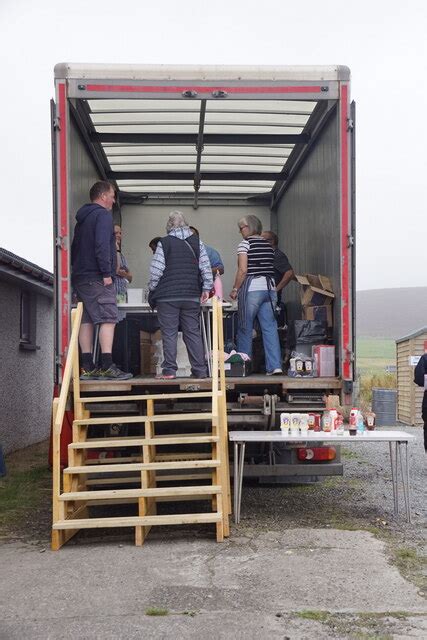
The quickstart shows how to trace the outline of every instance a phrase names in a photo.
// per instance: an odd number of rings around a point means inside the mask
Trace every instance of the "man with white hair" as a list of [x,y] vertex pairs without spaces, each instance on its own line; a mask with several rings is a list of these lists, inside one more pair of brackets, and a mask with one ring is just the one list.
[[207,378],[207,370],[200,329],[200,303],[206,301],[213,286],[213,278],[209,260],[203,243],[190,229],[182,213],[176,210],[170,213],[166,227],[167,235],[159,241],[150,266],[149,301],[152,307],[156,307],[162,336],[164,357],[161,379],[172,379],[176,377],[177,365],[177,341],[179,326],[182,331],[190,362],[193,376],[199,378]]

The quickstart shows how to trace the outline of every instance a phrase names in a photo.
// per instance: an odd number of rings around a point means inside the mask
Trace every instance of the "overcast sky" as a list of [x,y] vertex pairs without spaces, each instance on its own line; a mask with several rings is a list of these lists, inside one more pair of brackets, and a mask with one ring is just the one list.
[[141,0],[73,0],[67,3],[49,0],[0,0],[0,52],[2,82],[0,174],[2,178],[2,197],[0,246],[52,270],[52,211],[49,101],[53,94],[53,66],[58,62],[293,65],[304,64],[340,64],[349,66],[352,73],[352,95],[357,104],[357,289],[426,285],[427,218],[425,185],[427,173],[425,119],[427,111],[427,3],[423,0],[374,0],[368,3],[345,3],[340,0],[305,0],[301,2],[282,0],[188,0],[159,0],[152,2]]

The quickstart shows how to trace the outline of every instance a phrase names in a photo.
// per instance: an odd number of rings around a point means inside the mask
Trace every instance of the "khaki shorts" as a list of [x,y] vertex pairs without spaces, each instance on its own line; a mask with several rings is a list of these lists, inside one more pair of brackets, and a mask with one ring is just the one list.
[[78,301],[83,302],[83,308],[82,324],[88,323],[99,324],[110,323],[115,325],[118,321],[118,313],[115,288],[113,284],[105,286],[102,281],[94,280],[83,283],[75,284],[74,287]]

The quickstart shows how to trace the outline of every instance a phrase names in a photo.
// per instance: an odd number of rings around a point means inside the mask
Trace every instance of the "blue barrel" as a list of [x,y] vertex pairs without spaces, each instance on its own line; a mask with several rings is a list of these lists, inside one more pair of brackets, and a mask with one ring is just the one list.
[[372,388],[372,410],[376,415],[376,424],[379,426],[395,426],[397,420],[396,416],[397,396],[397,389],[392,389]]

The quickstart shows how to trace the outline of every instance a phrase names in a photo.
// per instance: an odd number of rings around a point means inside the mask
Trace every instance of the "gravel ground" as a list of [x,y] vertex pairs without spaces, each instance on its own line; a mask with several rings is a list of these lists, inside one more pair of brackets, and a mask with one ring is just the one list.
[[[409,445],[411,489],[412,523],[408,524],[405,519],[403,497],[400,493],[401,515],[395,520],[393,513],[393,501],[388,447],[385,443],[375,447],[366,443],[356,446],[342,447],[342,458],[344,465],[344,475],[327,479],[308,485],[260,485],[253,481],[245,481],[243,489],[241,521],[237,526],[232,523],[231,535],[250,535],[265,531],[307,527],[326,527],[355,530],[367,530],[378,536],[389,545],[391,559],[395,561],[405,576],[413,580],[421,587],[423,583],[421,559],[425,552],[427,513],[427,502],[425,498],[425,482],[427,474],[427,457],[423,450],[422,428],[403,428],[416,436],[416,441]],[[20,541],[38,546],[48,546],[50,538],[51,510],[50,477],[39,485],[39,494],[35,501],[38,507],[24,512],[0,530],[0,539]],[[133,536],[126,530],[107,530],[102,534],[98,531],[85,530],[79,533],[69,544],[112,539],[132,540]],[[9,467],[14,464],[25,465],[26,451],[29,458],[34,450],[32,466],[47,459],[47,443],[12,454],[7,461]],[[162,527],[152,531],[149,537],[174,537],[174,528]],[[205,526],[197,532],[198,537],[212,536]]]
[[235,529],[241,536],[250,530],[272,530],[299,527],[329,527],[337,529],[364,530],[370,531],[387,543],[391,562],[395,562],[405,577],[415,582],[427,595],[426,568],[426,542],[427,504],[425,491],[427,472],[427,457],[423,447],[423,433],[421,428],[405,427],[401,428],[416,436],[416,441],[409,444],[412,523],[406,523],[403,494],[400,490],[399,500],[400,514],[398,518],[394,518],[389,449],[387,444],[381,444],[377,447],[362,443],[357,446],[342,447],[342,459],[344,466],[344,476],[334,477],[309,485],[269,486],[245,483],[242,494],[241,522]]
[[[276,638],[296,640],[311,638],[355,639],[378,638],[399,640],[426,637],[427,621],[422,603],[427,594],[425,540],[427,508],[424,489],[427,472],[421,428],[404,428],[417,437],[409,446],[412,492],[412,523],[408,525],[403,514],[394,519],[388,445],[343,446],[344,476],[330,478],[311,485],[261,485],[244,482],[241,523],[231,527],[231,538],[223,545],[212,544],[212,531],[210,527],[153,528],[142,552],[133,545],[133,534],[128,530],[82,531],[58,554],[49,552],[51,516],[51,475],[43,472],[38,480],[33,505],[0,526],[1,551],[5,568],[9,557],[9,573],[26,584],[25,590],[15,585],[19,595],[6,605],[7,618],[0,625],[0,639],[17,640],[26,635],[41,640],[47,637],[132,638],[149,637],[224,638]],[[92,611],[87,619],[79,612],[86,598],[105,597],[117,602],[115,581],[121,576],[109,570],[111,558],[122,552],[126,580],[119,589],[129,588],[128,615],[109,616],[104,610],[98,620]],[[89,573],[87,594],[74,606],[66,604],[68,619],[47,616],[43,608],[51,597],[49,585],[57,574],[59,578],[57,600],[69,603],[68,582],[80,574],[83,566]],[[277,604],[278,595],[306,598],[311,578],[317,562],[323,562],[323,553],[332,553],[334,559],[309,609]],[[160,586],[143,599],[139,580],[159,552],[179,572],[164,583],[153,568]],[[40,469],[47,464],[47,443],[14,454],[7,459],[8,469]],[[238,575],[249,583],[241,590],[227,590],[222,583],[209,591],[197,584],[221,576],[234,584]],[[141,603],[160,603],[161,597],[177,606],[165,618],[151,617]],[[24,595],[33,600],[34,610],[32,616],[15,617],[8,609]],[[323,597],[332,586],[350,595],[343,606]],[[348,610],[356,595],[365,595],[371,593],[368,605]],[[40,571],[40,593],[33,594],[28,576]],[[250,595],[258,597],[260,587],[266,594],[262,606],[250,607]],[[352,554],[342,553],[337,542],[341,538],[348,539]],[[367,579],[376,552],[377,565],[371,578],[377,585],[374,590]],[[359,543],[361,574],[354,584],[357,561],[355,548]],[[226,632],[214,636],[219,614]],[[270,598],[268,590],[275,575],[276,582]],[[61,577],[66,568],[71,572],[66,581]],[[365,547],[370,560],[364,564]],[[210,612],[209,601],[215,604],[215,611]],[[234,600],[242,597],[241,608]],[[202,596],[199,611],[194,609]],[[304,542],[307,537],[311,540],[308,548]],[[332,572],[337,582],[327,577]],[[318,536],[320,541],[316,546],[313,541]],[[134,570],[134,583],[129,576]],[[134,605],[139,615],[131,612]],[[288,574],[288,583],[281,581]]]

